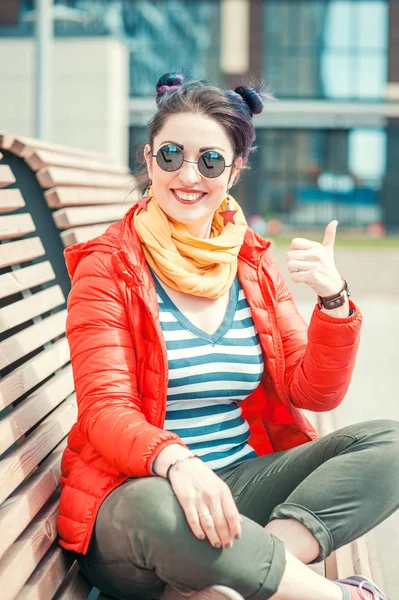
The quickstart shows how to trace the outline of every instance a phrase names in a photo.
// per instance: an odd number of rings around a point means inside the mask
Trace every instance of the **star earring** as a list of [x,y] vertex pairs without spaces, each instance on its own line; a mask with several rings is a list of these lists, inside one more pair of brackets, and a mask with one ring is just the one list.
[[227,202],[225,211],[222,211],[219,213],[222,217],[224,221],[224,226],[225,226],[229,223],[231,223],[235,225],[235,223],[234,219],[235,215],[238,211],[231,208],[229,195],[228,197],[227,195]]

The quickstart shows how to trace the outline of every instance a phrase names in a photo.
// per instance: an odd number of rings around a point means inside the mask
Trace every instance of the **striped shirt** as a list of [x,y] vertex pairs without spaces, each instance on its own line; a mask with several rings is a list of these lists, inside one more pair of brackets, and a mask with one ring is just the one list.
[[262,377],[264,366],[259,337],[252,319],[249,306],[237,276],[232,286],[227,310],[222,323],[216,332],[212,335],[206,333],[191,323],[176,306],[154,276],[160,312],[160,321],[167,349],[169,377],[164,429],[175,432],[187,446],[214,470],[222,468],[242,460],[255,457],[256,453],[248,443],[249,426],[242,416],[240,404],[258,385]]

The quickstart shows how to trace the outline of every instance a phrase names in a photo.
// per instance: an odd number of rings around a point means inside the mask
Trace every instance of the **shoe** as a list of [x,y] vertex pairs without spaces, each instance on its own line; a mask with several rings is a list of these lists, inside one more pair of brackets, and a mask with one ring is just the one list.
[[360,593],[365,590],[373,594],[373,600],[389,600],[385,594],[380,590],[376,584],[366,577],[354,575],[345,579],[339,579],[335,581],[345,585],[350,585],[359,589]]
[[231,588],[221,585],[216,585],[196,591],[196,590],[189,592],[182,592],[176,588],[170,585],[167,585],[164,592],[164,600],[244,600],[244,598],[237,592]]

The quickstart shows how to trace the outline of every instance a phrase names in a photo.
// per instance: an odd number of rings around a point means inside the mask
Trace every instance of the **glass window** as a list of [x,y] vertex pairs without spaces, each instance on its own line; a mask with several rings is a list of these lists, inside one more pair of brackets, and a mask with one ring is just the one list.
[[388,14],[388,0],[308,0],[301,2],[297,0],[268,0],[264,5],[264,76],[278,97],[360,99],[379,99],[384,97],[387,78]]

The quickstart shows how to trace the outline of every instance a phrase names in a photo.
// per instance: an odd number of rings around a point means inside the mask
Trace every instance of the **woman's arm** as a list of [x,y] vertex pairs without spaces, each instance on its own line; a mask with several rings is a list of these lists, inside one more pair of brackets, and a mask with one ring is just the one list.
[[120,472],[132,477],[152,475],[151,463],[162,449],[171,444],[178,444],[186,448],[179,436],[149,424],[142,411],[142,401],[137,389],[136,372],[137,366],[135,349],[129,327],[125,306],[111,274],[101,259],[95,255],[90,255],[79,264],[68,299],[67,334],[69,343],[78,405],[78,423],[81,431],[98,453]]
[[349,307],[353,309],[353,314],[345,318],[332,316],[322,311],[316,305],[308,327],[299,313],[292,296],[277,265],[273,264],[268,268],[273,270],[273,277],[277,283],[277,321],[285,358],[285,385],[292,403],[296,407],[319,412],[328,411],[338,406],[345,396],[350,383],[358,349],[362,315],[352,301]]

